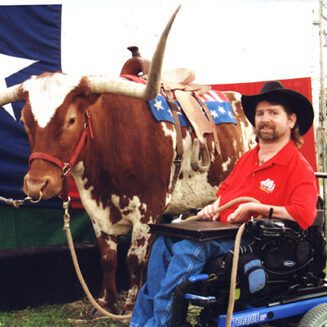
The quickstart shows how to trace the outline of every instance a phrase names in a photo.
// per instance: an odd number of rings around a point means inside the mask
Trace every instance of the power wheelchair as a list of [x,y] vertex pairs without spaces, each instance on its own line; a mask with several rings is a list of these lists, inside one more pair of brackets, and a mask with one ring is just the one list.
[[[320,197],[318,203],[318,214],[313,226],[304,231],[295,223],[273,218],[252,220],[247,223],[243,237],[250,237],[251,241],[248,245],[240,247],[234,311],[231,321],[231,326],[292,326],[319,327],[327,326],[327,281],[325,280],[326,252],[324,204]],[[189,303],[202,308],[197,320],[196,327],[226,326],[231,269],[232,252],[209,261],[202,274],[192,276],[179,285],[174,292],[173,313],[172,326],[177,327],[193,326],[187,320]]]

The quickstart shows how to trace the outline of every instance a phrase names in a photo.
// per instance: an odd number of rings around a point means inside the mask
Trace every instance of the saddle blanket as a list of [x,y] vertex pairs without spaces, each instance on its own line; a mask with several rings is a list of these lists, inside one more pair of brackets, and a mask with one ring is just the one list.
[[[206,105],[208,109],[211,114],[215,124],[218,125],[222,123],[229,123],[236,124],[236,120],[232,111],[231,105],[227,97],[221,92],[213,90],[210,90],[209,92],[200,96]],[[167,101],[165,97],[159,94],[155,99],[149,101],[149,105],[153,115],[157,121],[166,121],[174,123],[173,116],[171,110]],[[188,126],[189,124],[188,120],[184,114],[182,109],[178,102],[175,99],[174,102],[180,110],[178,113],[181,125],[182,126]],[[199,103],[199,110],[203,110],[202,109]]]

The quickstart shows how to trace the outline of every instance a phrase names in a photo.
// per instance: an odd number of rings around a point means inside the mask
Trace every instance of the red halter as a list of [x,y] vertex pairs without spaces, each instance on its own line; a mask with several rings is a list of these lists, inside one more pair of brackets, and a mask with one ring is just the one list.
[[61,196],[65,201],[68,197],[68,186],[66,181],[66,177],[70,174],[71,169],[75,164],[78,157],[85,143],[86,138],[88,133],[92,140],[94,136],[91,123],[90,115],[88,111],[86,111],[86,121],[84,125],[84,128],[82,132],[79,140],[73,152],[69,161],[65,162],[58,158],[49,154],[42,152],[35,152],[30,155],[29,160],[29,166],[34,159],[41,159],[50,162],[54,164],[61,169],[63,180],[64,178]]

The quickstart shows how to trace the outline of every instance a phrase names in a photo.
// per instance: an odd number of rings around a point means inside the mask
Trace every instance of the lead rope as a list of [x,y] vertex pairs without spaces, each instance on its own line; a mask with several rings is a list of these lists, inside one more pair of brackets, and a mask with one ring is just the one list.
[[106,317],[101,317],[93,320],[108,318],[115,320],[125,321],[125,322],[131,318],[131,314],[125,315],[118,315],[110,313],[99,305],[92,295],[87,285],[80,269],[75,249],[70,227],[70,217],[69,210],[70,198],[68,197],[67,201],[63,201],[64,217],[64,229],[66,233],[67,240],[69,247],[72,259],[76,274],[87,298],[94,308],[104,315]]
[[[231,327],[233,313],[235,301],[235,297],[236,283],[238,269],[239,255],[241,240],[245,229],[246,223],[243,223],[239,228],[235,238],[232,265],[231,277],[229,295],[229,299],[226,320],[226,327]],[[215,213],[225,210],[227,207],[239,202],[243,202],[245,201],[259,203],[261,202],[256,199],[251,197],[241,197],[233,200],[220,207]]]
[[[235,238],[233,255],[232,266],[230,286],[228,307],[226,317],[226,327],[231,327],[231,324],[234,307],[235,301],[235,297],[236,283],[238,268],[239,254],[241,241],[245,228],[246,223],[243,223],[239,228]],[[250,202],[261,203],[257,199],[250,197],[239,197],[228,202],[220,207],[216,210],[215,210],[214,214],[221,212],[225,210],[229,207],[237,203],[242,202]],[[181,221],[182,222],[196,220],[200,219],[196,216],[191,216]]]
[[[114,320],[118,320],[126,322],[131,318],[131,314],[125,315],[116,315],[109,312],[100,306],[96,301],[89,290],[84,278],[81,272],[76,253],[74,246],[73,240],[70,227],[70,215],[69,213],[70,197],[67,196],[67,200],[63,200],[63,204],[64,214],[63,218],[64,220],[64,225],[63,229],[65,230],[68,243],[72,259],[76,274],[87,298],[94,308],[104,315],[106,317],[100,317],[93,320],[96,320],[110,318]],[[0,202],[3,202],[8,205],[18,208],[27,202],[35,204],[42,200],[42,193],[40,190],[39,198],[34,201],[32,197],[28,196],[23,199],[17,199],[7,198],[0,196]]]
[[4,202],[5,204],[10,205],[16,208],[18,208],[26,202],[30,202],[34,204],[35,204],[41,201],[42,197],[42,193],[40,190],[40,194],[38,199],[37,200],[33,200],[33,198],[29,196],[28,196],[23,199],[17,199],[7,198],[0,196],[0,202]]
[[243,223],[239,228],[235,238],[232,265],[231,278],[229,294],[229,299],[227,312],[226,321],[226,327],[230,327],[232,319],[235,301],[235,297],[236,283],[238,268],[239,255],[241,239],[245,229],[245,223]]

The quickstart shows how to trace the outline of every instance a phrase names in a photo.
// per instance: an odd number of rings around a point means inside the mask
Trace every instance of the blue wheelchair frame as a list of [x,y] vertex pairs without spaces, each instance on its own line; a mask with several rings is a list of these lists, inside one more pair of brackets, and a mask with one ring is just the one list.
[[[244,326],[248,326],[261,323],[267,323],[278,320],[297,316],[302,315],[317,305],[323,303],[327,303],[327,295],[316,298],[309,299],[307,300],[297,301],[293,303],[281,304],[273,306],[267,307],[253,308],[249,308],[245,310],[234,313],[232,319],[231,326],[239,327]],[[219,315],[217,327],[226,327],[226,315]]]
[[[248,306],[246,309],[234,312],[231,321],[231,326],[236,327],[251,326],[257,324],[269,323],[273,321],[289,318],[296,317],[304,314],[311,309],[320,304],[327,303],[327,288],[322,290],[322,291],[289,300],[282,301],[279,303],[271,303],[266,306],[260,307],[254,307]],[[200,301],[208,304],[215,301],[215,297],[211,296],[206,297],[187,293],[185,295],[185,299],[191,302],[194,301]],[[210,277],[206,274],[200,274],[190,277],[189,280],[192,284],[200,281],[204,281]],[[217,327],[225,327],[227,320],[227,314],[220,314],[217,318]]]

